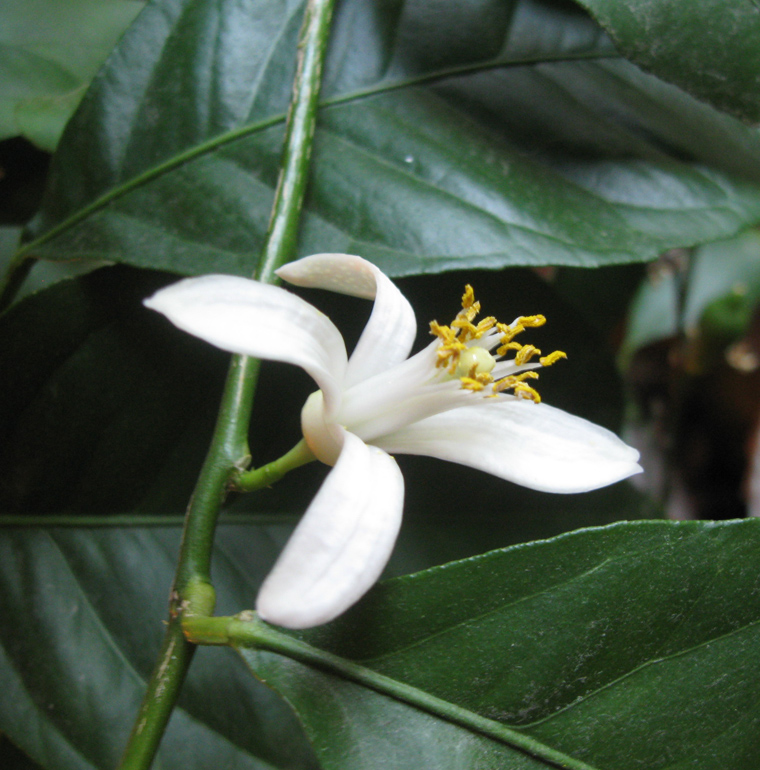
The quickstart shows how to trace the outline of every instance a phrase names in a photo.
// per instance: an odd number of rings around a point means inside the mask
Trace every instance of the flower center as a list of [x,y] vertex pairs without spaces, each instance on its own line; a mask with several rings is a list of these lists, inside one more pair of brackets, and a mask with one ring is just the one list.
[[[430,323],[431,333],[439,338],[436,367],[446,369],[449,376],[459,378],[462,388],[477,392],[489,388],[488,396],[493,397],[506,391],[512,391],[513,395],[540,403],[540,397],[537,391],[525,381],[538,378],[538,373],[533,370],[539,366],[549,366],[567,355],[561,351],[555,351],[546,356],[541,356],[541,350],[530,344],[521,344],[514,339],[527,328],[535,328],[543,325],[547,320],[541,315],[519,317],[510,324],[499,323],[492,315],[474,323],[481,307],[480,303],[475,301],[473,288],[468,283],[462,298],[462,309],[449,326],[440,325],[435,320]],[[511,350],[515,351],[514,358],[502,363],[512,364],[511,373],[496,379],[491,373],[497,365],[497,358],[490,353],[495,346],[498,359],[504,356]],[[538,356],[537,364],[530,361]]]

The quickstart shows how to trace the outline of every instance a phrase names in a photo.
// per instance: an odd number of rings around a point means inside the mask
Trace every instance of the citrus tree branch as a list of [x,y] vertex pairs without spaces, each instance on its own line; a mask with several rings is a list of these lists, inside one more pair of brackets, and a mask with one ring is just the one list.
[[[250,459],[247,436],[258,373],[259,361],[243,356],[234,356],[231,363],[211,444],[186,515],[179,559],[170,601],[169,620],[162,647],[120,765],[123,770],[146,770],[150,767],[177,699],[195,647],[182,633],[182,617],[207,616],[213,612],[214,594],[209,577],[215,527],[219,512],[232,480],[247,467]],[[299,219],[308,176],[308,168],[315,125],[322,68],[329,32],[333,0],[308,0],[298,46],[298,63],[289,113],[281,169],[264,249],[255,278],[268,284],[276,281],[275,270],[295,255]]]

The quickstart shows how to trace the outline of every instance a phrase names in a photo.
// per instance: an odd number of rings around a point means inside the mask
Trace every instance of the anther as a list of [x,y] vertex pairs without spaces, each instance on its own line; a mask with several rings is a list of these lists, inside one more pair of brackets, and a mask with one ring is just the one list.
[[516,323],[524,327],[535,328],[542,326],[546,323],[546,318],[542,315],[536,315],[532,316],[522,316],[516,319]]
[[528,344],[523,346],[517,353],[514,360],[516,364],[521,366],[529,362],[531,358],[536,355],[540,355],[541,350],[530,344]]
[[540,396],[536,390],[531,387],[524,384],[518,384],[514,389],[514,394],[516,397],[530,400],[537,404],[541,402]]
[[485,385],[476,379],[471,378],[467,377],[461,377],[461,388],[466,389],[476,392],[482,391]]
[[540,364],[545,367],[549,366],[557,362],[558,360],[567,358],[567,354],[562,351],[557,350],[539,359]]

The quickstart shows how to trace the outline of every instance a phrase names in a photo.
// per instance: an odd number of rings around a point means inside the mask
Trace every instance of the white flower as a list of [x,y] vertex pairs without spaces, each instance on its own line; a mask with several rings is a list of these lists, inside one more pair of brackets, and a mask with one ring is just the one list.
[[292,284],[329,290],[374,300],[373,312],[349,360],[341,334],[325,315],[285,289],[238,277],[218,275],[187,279],[158,292],[144,304],[166,315],[178,327],[230,352],[296,364],[310,374],[320,388],[308,398],[301,414],[306,443],[317,458],[333,467],[262,587],[256,608],[263,619],[289,628],[306,628],[330,621],[358,600],[378,578],[390,555],[400,526],[404,492],[402,473],[390,453],[427,455],[467,465],[534,489],[555,492],[580,492],[602,487],[641,471],[637,452],[606,429],[542,403],[526,380],[537,378],[535,369],[565,356],[558,352],[541,358],[538,349],[514,341],[524,328],[543,324],[542,316],[520,317],[507,326],[490,317],[474,324],[479,308],[468,285],[463,298],[463,307],[450,327],[431,323],[434,342],[409,358],[417,327],[410,303],[378,268],[358,256],[319,253],[281,267],[277,275]]

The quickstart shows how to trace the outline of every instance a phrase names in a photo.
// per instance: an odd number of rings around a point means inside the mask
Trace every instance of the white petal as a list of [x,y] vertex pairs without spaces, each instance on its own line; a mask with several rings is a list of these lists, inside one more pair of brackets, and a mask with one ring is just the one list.
[[442,371],[436,368],[436,349],[440,343],[436,340],[413,356],[400,363],[358,384],[344,392],[338,419],[346,428],[371,443],[374,438],[397,430],[403,426],[439,412],[467,403],[467,396],[472,393],[461,390],[459,380],[444,382],[441,378]]
[[146,306],[162,313],[179,328],[229,352],[298,365],[310,374],[325,394],[326,403],[332,411],[338,407],[347,360],[344,342],[338,330],[326,316],[300,298],[280,288],[244,278],[224,275],[210,275],[183,280],[160,291],[144,302]]
[[403,478],[395,461],[382,450],[366,445],[354,435],[346,432],[342,453],[309,507],[261,589],[257,601],[257,611],[264,620],[289,628],[307,628],[330,621],[354,604],[377,580],[389,558],[400,526],[404,491]]
[[509,397],[483,399],[474,405],[461,407],[423,420],[372,442],[390,452],[431,456],[473,467],[536,490],[565,493],[589,491],[618,481],[642,470],[637,463],[639,453],[627,445],[611,432],[588,421],[547,405]]
[[342,254],[316,254],[285,265],[277,271],[278,276],[295,285],[324,289],[367,299],[375,299],[373,311],[358,343],[351,356],[346,377],[347,387],[362,381],[402,361],[409,355],[416,335],[416,320],[410,304],[388,277],[374,265],[358,256]]

